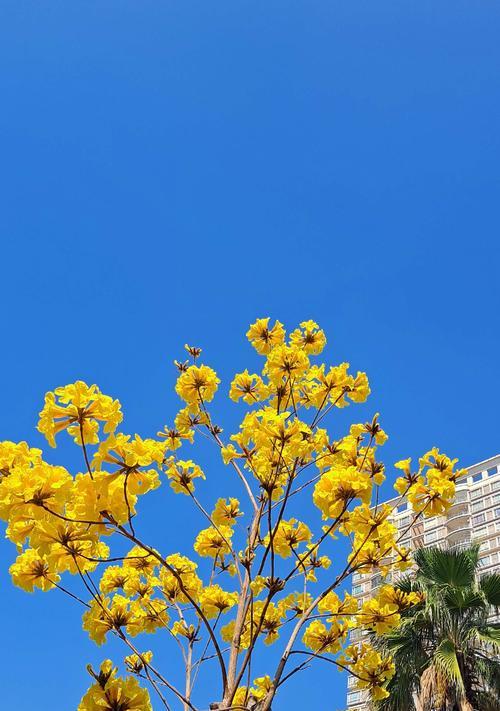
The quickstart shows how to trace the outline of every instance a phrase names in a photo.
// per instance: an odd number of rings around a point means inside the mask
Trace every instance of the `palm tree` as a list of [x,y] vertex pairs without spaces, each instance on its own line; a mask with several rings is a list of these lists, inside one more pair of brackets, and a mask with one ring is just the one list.
[[500,711],[500,624],[494,624],[488,620],[500,606],[500,574],[479,576],[478,545],[455,552],[438,548],[423,548],[416,551],[414,557],[417,567],[416,574],[405,576],[396,586],[405,592],[416,591],[424,593],[424,601],[403,613],[399,626],[383,637],[375,638],[374,643],[394,657],[396,672],[388,687],[391,695],[376,706],[378,711]]

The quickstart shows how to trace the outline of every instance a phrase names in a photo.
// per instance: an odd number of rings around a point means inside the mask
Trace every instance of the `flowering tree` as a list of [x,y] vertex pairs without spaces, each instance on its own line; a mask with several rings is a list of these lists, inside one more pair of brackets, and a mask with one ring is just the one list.
[[[166,427],[152,440],[117,432],[122,418],[120,402],[81,381],[48,392],[37,426],[54,448],[56,436],[65,430],[81,450],[83,471],[73,476],[66,468],[45,463],[41,450],[7,441],[0,443],[0,517],[7,522],[6,536],[18,547],[19,555],[10,570],[14,583],[27,591],[61,589],[84,607],[83,628],[99,646],[112,634],[124,643],[126,676],[120,676],[110,660],[104,661],[98,673],[88,667],[94,681],[81,701],[78,711],[151,711],[150,692],[164,708],[268,711],[282,684],[312,662],[333,664],[354,674],[358,688],[367,689],[373,699],[382,699],[395,665],[366,642],[349,645],[348,632],[355,628],[383,633],[398,624],[401,611],[421,601],[416,593],[405,594],[387,583],[364,605],[340,591],[352,572],[403,570],[411,564],[409,552],[399,544],[407,531],[398,532],[391,520],[392,507],[377,502],[386,471],[375,452],[387,439],[376,414],[370,422],[352,425],[342,438],[331,439],[325,425],[336,409],[367,400],[370,391],[366,374],[350,375],[347,362],[332,367],[310,363],[327,344],[323,331],[312,321],[304,322],[287,337],[281,323],[258,318],[246,335],[264,361],[261,375],[239,372],[230,385],[229,398],[246,405],[238,432],[226,439],[210,408],[220,382],[212,367],[199,363],[201,349],[185,346],[192,361],[176,362],[179,373],[175,389],[184,404],[172,428]],[[181,552],[161,551],[141,536],[137,514],[139,498],[168,481],[174,493],[189,497],[204,526],[192,546],[202,565]],[[413,507],[412,525],[417,518],[444,512],[452,500],[458,475],[455,463],[435,448],[420,459],[418,470],[412,471],[410,459],[395,464],[402,472],[394,487]],[[243,502],[228,497],[206,504],[202,482],[206,473],[190,458],[179,458],[178,449],[202,435],[220,449],[221,461],[240,479]],[[179,650],[186,676],[181,689],[157,667],[144,634],[152,634]],[[217,699],[199,699],[196,684],[200,667],[210,663],[221,681]],[[324,523],[298,521],[296,514],[311,495]],[[277,654],[265,653],[269,674],[253,679],[252,669],[262,665],[262,645],[275,645]],[[337,535],[345,536],[350,552],[342,562],[332,556]],[[111,553],[111,542],[125,539],[129,551],[121,555]]]

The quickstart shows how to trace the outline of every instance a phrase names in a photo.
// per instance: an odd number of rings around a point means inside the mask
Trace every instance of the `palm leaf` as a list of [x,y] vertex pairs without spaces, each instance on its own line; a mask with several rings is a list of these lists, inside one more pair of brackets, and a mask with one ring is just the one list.
[[432,581],[434,584],[453,587],[468,587],[473,585],[474,581],[478,558],[478,546],[473,546],[467,549],[459,551],[451,551],[435,547],[431,548],[421,548],[415,551],[414,557],[419,569],[418,574]]
[[474,633],[475,638],[487,646],[491,646],[494,652],[500,652],[500,627],[488,626],[481,628],[475,628]]
[[448,589],[444,595],[444,601],[448,609],[452,612],[459,612],[469,611],[474,612],[477,610],[483,610],[485,606],[485,601],[483,595],[478,591],[472,588],[457,588],[453,587]]
[[500,607],[500,574],[494,573],[482,577],[479,584],[480,588],[489,604],[494,607]]
[[434,663],[436,667],[450,682],[454,684],[461,695],[465,692],[462,675],[457,655],[457,650],[452,640],[448,639],[444,639],[439,644],[434,654]]

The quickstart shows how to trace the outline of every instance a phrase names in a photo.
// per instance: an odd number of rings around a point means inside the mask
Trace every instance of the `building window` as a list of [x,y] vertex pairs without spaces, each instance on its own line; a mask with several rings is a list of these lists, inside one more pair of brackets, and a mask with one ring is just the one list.
[[489,476],[493,476],[497,474],[498,470],[496,466],[487,470],[488,477]]
[[489,566],[491,561],[491,556],[489,555],[488,555],[481,557],[479,560],[479,565],[480,567],[484,567]]
[[500,519],[500,507],[494,509],[494,518],[499,519]]
[[372,590],[380,586],[380,585],[382,581],[382,577],[381,575],[377,575],[372,579],[371,584],[371,588]]
[[473,526],[479,525],[485,522],[486,520],[485,515],[486,514],[482,513],[480,514],[472,517],[472,522]]
[[363,586],[360,584],[356,584],[358,585],[354,585],[352,589],[352,593],[353,595],[357,595],[361,594],[363,590]]
[[478,482],[478,481],[482,480],[482,472],[479,472],[472,477],[472,481],[474,482]]
[[480,528],[474,531],[473,532],[473,537],[476,538],[481,538],[486,535],[487,535],[487,529],[485,528]]
[[437,534],[438,534],[437,530],[435,530],[429,532],[425,534],[424,539],[425,543],[431,543],[436,541],[437,539]]
[[476,489],[471,492],[471,498],[474,500],[481,497],[482,496],[484,492],[482,487],[481,487],[477,489]]
[[500,479],[496,481],[491,483],[491,491],[499,491],[500,489]]
[[361,692],[357,691],[359,692],[352,692],[348,694],[348,704],[353,704],[359,702],[361,699]]
[[472,512],[476,512],[482,508],[483,508],[485,504],[484,500],[479,500],[481,501],[476,501],[472,502],[471,506]]

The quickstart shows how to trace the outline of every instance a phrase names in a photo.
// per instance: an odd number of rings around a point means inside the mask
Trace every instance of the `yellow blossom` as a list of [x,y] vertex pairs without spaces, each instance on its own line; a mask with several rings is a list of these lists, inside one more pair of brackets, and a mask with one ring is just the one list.
[[214,370],[207,366],[203,365],[198,366],[192,365],[184,372],[180,374],[175,387],[177,393],[187,404],[191,412],[197,412],[200,404],[210,402],[214,396],[220,381]]
[[11,566],[9,570],[14,584],[28,592],[33,592],[35,586],[44,591],[54,588],[59,581],[60,577],[55,570],[51,570],[49,563],[45,556],[40,556],[34,549],[28,549],[20,555]]
[[194,543],[194,549],[201,557],[216,557],[221,558],[230,553],[230,549],[229,545],[234,531],[228,526],[221,525],[216,528],[212,526],[199,532]]
[[199,603],[202,610],[207,618],[211,619],[233,607],[238,601],[238,592],[226,592],[218,585],[211,585],[202,589],[199,596]]
[[73,384],[56,388],[54,392],[48,392],[45,397],[45,403],[40,415],[38,430],[45,435],[50,445],[55,447],[55,435],[66,428],[77,444],[82,444],[82,436],[85,444],[94,444],[98,442],[99,422],[104,422],[104,433],[112,433],[123,418],[119,402],[106,395],[102,394],[96,385],[88,386],[84,381],[77,381]]
[[326,337],[323,330],[319,328],[318,324],[311,320],[300,323],[300,328],[294,330],[290,335],[290,339],[291,345],[301,348],[308,354],[320,354],[326,345]]
[[233,526],[236,522],[238,517],[243,515],[240,509],[240,504],[237,498],[232,498],[226,499],[220,498],[217,501],[211,516],[212,521],[218,526],[222,525]]
[[181,493],[188,495],[194,492],[194,488],[193,479],[198,478],[206,479],[200,467],[190,460],[171,460],[168,464],[165,471],[170,481],[171,488],[177,493]]
[[248,369],[243,372],[236,375],[232,382],[229,395],[232,400],[236,402],[241,399],[248,404],[252,404],[266,399],[269,395],[269,388],[264,383],[260,376],[253,374],[249,374]]
[[266,373],[274,384],[280,384],[285,379],[291,382],[303,376],[309,366],[309,360],[304,351],[293,346],[280,345],[274,348],[268,355],[265,368]]
[[246,335],[251,344],[259,354],[267,354],[275,347],[284,342],[285,332],[281,323],[277,320],[273,327],[269,328],[270,317],[258,319],[251,325]]
[[116,676],[116,669],[110,669],[112,663],[108,660],[101,667],[99,675],[93,674],[97,682],[92,685],[81,700],[77,711],[115,711],[119,709],[125,711],[152,711],[148,690],[140,687],[136,677],[121,678]]
[[257,678],[253,681],[254,686],[250,690],[251,695],[257,700],[263,700],[267,693],[271,689],[272,683],[270,675],[265,675],[265,676]]

